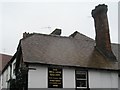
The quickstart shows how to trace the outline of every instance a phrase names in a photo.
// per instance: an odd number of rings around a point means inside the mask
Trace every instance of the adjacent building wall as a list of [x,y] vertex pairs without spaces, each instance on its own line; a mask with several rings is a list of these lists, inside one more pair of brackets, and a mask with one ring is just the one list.
[[9,88],[8,82],[10,78],[10,66],[8,66],[8,67],[3,73],[1,76],[1,88]]
[[[10,65],[5,69],[5,71],[1,74],[1,87],[3,89],[3,88],[9,88],[9,84],[8,83],[9,80],[10,80],[10,76],[13,76],[11,77],[12,79],[15,78],[13,71],[14,72],[14,63],[16,62],[16,59],[11,64],[12,67],[10,67]],[[12,69],[12,70],[11,70]],[[12,71],[12,72],[11,71]],[[11,74],[11,75],[10,75]]]
[[0,87],[5,88],[7,88],[7,79],[8,73],[7,75],[8,70],[8,68],[2,75],[2,86]]

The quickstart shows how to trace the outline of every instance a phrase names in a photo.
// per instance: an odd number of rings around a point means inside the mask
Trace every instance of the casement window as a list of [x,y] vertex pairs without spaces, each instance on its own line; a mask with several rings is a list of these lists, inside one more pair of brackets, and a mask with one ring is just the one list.
[[62,69],[57,67],[48,67],[48,88],[63,88],[62,77]]
[[87,71],[80,70],[76,70],[76,89],[79,90],[88,90],[88,76],[87,73],[88,75]]

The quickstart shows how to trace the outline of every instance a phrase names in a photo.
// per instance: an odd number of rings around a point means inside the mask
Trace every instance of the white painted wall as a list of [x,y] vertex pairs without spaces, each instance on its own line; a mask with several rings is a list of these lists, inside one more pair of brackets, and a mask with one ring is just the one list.
[[[29,70],[28,75],[28,88],[48,88],[48,67],[39,66],[29,65],[29,68],[36,68],[36,70]],[[63,88],[75,88],[75,69],[71,69],[65,68],[63,70]]]
[[36,70],[29,70],[28,75],[28,88],[47,88],[47,86],[48,80],[47,82],[48,78],[48,75],[47,77],[48,73],[47,67],[40,66],[36,66],[30,65],[29,68],[36,68]]
[[[110,71],[90,70],[88,71],[89,87],[90,88],[118,88],[118,73],[116,72]],[[36,68],[36,70],[29,70],[28,75],[28,87],[31,88],[48,88],[48,67],[42,66],[36,66],[30,65],[30,68]],[[69,68],[63,68],[63,88],[74,88],[76,87],[75,82],[75,69]],[[120,79],[119,80],[120,82]]]
[[76,87],[75,84],[75,69],[68,68],[64,68],[63,71],[63,88],[75,88]]
[[89,76],[89,87],[92,88],[118,88],[118,73],[116,72],[111,71],[107,71],[93,70],[89,70],[88,74]]

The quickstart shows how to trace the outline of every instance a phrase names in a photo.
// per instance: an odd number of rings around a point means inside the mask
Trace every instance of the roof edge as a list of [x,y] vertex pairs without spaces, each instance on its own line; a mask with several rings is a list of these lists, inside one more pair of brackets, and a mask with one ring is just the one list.
[[111,69],[99,68],[87,67],[74,66],[70,65],[64,65],[52,64],[41,63],[35,62],[24,62],[27,64],[35,64],[47,66],[51,65],[55,66],[68,67],[81,68],[88,69],[97,70],[101,70],[114,71],[119,71],[120,69]]

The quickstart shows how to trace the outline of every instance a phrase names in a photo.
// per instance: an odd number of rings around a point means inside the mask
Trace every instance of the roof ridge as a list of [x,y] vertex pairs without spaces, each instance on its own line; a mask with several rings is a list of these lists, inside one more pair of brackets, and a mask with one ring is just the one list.
[[34,31],[33,33],[29,33],[29,35],[28,36],[21,39],[22,40],[24,40],[34,35],[38,35],[49,36],[56,37],[67,38],[71,38],[68,36],[63,36],[50,34],[37,33],[35,33]]
[[86,35],[81,33],[77,31],[74,32],[74,33],[69,36],[69,37],[74,38],[77,34],[77,33],[83,36],[92,40],[95,40],[90,37],[86,36]]
[[33,32],[34,33],[27,33],[28,35],[20,40],[24,40],[34,35],[40,35],[53,37],[63,38],[67,38],[71,39],[69,38],[77,39],[73,37],[75,37],[77,33],[85,37],[94,41],[95,40],[77,31],[74,32],[74,33],[68,36],[63,36],[50,34],[37,33]]

